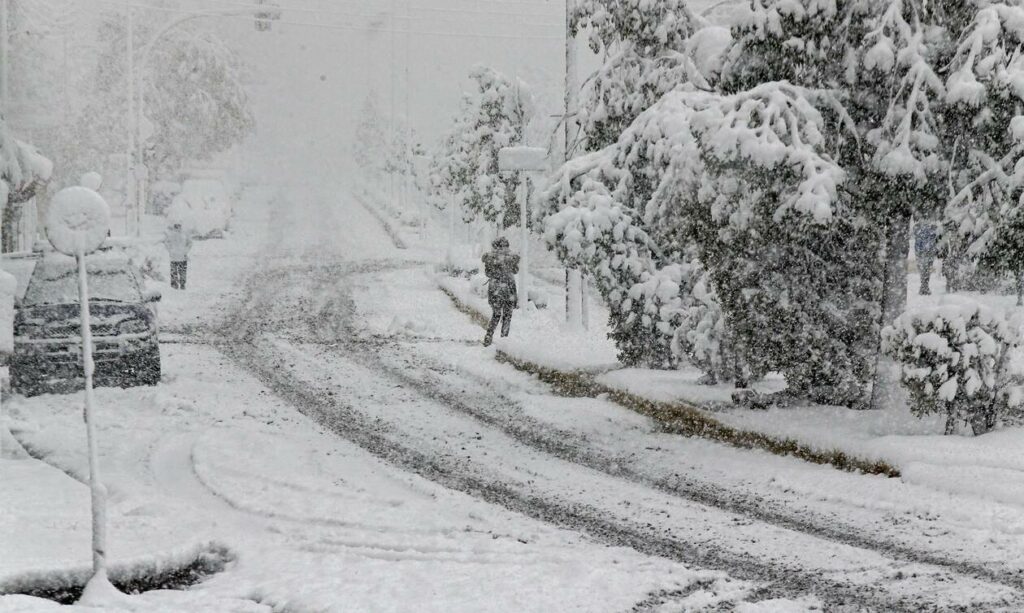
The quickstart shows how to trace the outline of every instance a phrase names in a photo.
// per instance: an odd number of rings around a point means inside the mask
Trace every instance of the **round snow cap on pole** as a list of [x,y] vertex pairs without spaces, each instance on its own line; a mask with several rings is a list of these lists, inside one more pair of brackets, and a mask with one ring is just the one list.
[[105,200],[95,191],[86,187],[77,186],[63,189],[55,195],[50,204],[47,218],[46,231],[49,241],[57,251],[72,256],[89,254],[99,248],[107,238],[110,220],[109,208]]

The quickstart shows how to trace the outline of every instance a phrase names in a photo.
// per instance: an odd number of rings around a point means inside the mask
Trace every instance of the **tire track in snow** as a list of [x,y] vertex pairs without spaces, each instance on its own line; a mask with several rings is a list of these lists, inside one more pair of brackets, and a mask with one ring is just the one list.
[[[352,324],[353,304],[343,284],[353,275],[397,269],[417,263],[396,261],[392,255],[376,261],[348,262],[332,244],[331,224],[318,222],[307,234],[320,237],[299,254],[285,235],[285,220],[273,220],[267,254],[243,285],[244,296],[210,341],[302,413],[391,464],[448,487],[548,523],[584,533],[599,541],[699,566],[724,570],[739,578],[768,582],[756,597],[798,596],[814,592],[826,602],[827,610],[947,610],[949,604],[933,598],[896,599],[871,585],[857,585],[816,572],[793,571],[752,556],[719,551],[699,541],[689,542],[659,531],[653,524],[612,520],[606,509],[520,489],[472,470],[471,465],[391,439],[394,433],[384,421],[363,414],[314,387],[275,361],[274,357],[258,345],[264,335],[285,333],[300,343],[338,344],[338,351],[367,365],[383,379],[395,381],[395,368],[380,357],[385,344],[354,336]],[[868,541],[843,542],[849,537],[780,515],[759,511],[756,499],[737,502],[729,496],[712,496],[698,484],[665,488],[609,464],[606,458],[543,432],[538,425],[500,419],[481,410],[474,404],[496,401],[486,396],[469,403],[458,398],[458,390],[442,389],[436,381],[398,380],[398,384],[456,414],[466,416],[536,452],[602,473],[606,478],[639,484],[710,509],[737,512],[761,523],[853,547],[896,560],[919,561],[914,552],[901,553]],[[963,578],[993,581],[985,570],[960,565],[931,563]],[[652,593],[650,600],[636,604],[639,611],[673,595]],[[999,587],[1016,587],[1012,581],[998,580]]]
[[[774,568],[753,557],[736,556],[660,534],[651,526],[628,525],[608,519],[605,511],[589,505],[550,499],[472,473],[464,465],[393,441],[386,425],[375,421],[333,398],[325,398],[320,391],[281,367],[256,344],[267,325],[252,326],[252,321],[274,322],[273,313],[283,301],[281,291],[265,291],[282,282],[293,283],[298,278],[308,279],[314,287],[326,288],[352,275],[400,267],[393,263],[381,262],[357,265],[317,265],[309,267],[301,277],[293,267],[258,272],[249,286],[263,289],[250,295],[243,312],[221,331],[237,342],[219,345],[221,350],[298,408],[304,414],[386,461],[443,485],[555,525],[581,531],[601,541],[703,567],[725,570],[740,578],[769,582],[761,597],[800,596],[827,586],[826,594],[817,594],[836,607],[853,601],[882,610],[919,610],[942,603],[898,601],[826,578],[817,573],[795,573],[790,569]],[[402,386],[510,436],[531,449],[602,472],[612,478],[625,479],[667,491],[695,503],[736,512],[736,504],[704,493],[661,487],[635,474],[624,473],[613,461],[514,421],[504,420],[459,399],[456,392],[439,388],[436,383],[419,380],[384,362],[380,355],[382,344],[353,339],[351,326],[352,302],[342,294],[336,294],[303,318],[288,308],[287,323],[300,324],[297,340],[322,344],[340,341],[337,348]],[[827,539],[821,530],[764,511],[752,515],[755,520]],[[926,561],[879,551],[869,543],[852,544],[849,537],[844,543],[916,564]],[[993,579],[950,568],[958,574],[987,581]],[[740,508],[744,515],[751,516],[750,508]],[[499,398],[501,405],[510,401]]]

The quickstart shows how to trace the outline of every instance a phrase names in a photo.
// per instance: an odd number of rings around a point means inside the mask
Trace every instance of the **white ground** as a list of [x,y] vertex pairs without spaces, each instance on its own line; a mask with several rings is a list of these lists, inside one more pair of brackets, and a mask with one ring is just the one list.
[[[187,593],[153,593],[128,600],[109,609],[243,611],[265,610],[257,604],[289,611],[476,611],[625,610],[661,591],[678,593],[677,602],[742,601],[750,586],[720,572],[692,570],[677,562],[595,542],[588,538],[453,491],[395,467],[319,427],[203,341],[215,339],[197,329],[219,323],[246,289],[242,275],[255,267],[265,241],[274,248],[275,265],[318,258],[300,238],[306,235],[338,249],[332,256],[394,259],[397,254],[364,209],[327,194],[302,194],[309,206],[326,208],[319,231],[304,227],[282,228],[271,212],[282,200],[256,201],[244,208],[230,240],[201,243],[193,259],[189,292],[164,294],[164,382],[156,389],[98,390],[102,467],[110,492],[110,552],[114,564],[168,556],[210,539],[230,546],[240,558],[228,571]],[[57,573],[89,565],[88,494],[86,487],[36,459],[0,459],[0,484],[17,495],[0,497],[0,581],[29,571]],[[80,477],[87,474],[80,394],[9,401],[7,422],[17,438],[47,462]],[[0,598],[1,611],[49,610],[53,604],[13,596]],[[347,382],[359,393],[384,384],[365,372],[366,380]]]
[[[185,593],[149,593],[116,606],[146,610],[410,611],[703,611],[716,606],[744,611],[839,609],[914,610],[960,606],[976,611],[1020,606],[1024,511],[1013,504],[929,484],[849,474],[792,460],[663,434],[650,422],[601,399],[555,397],[546,386],[493,360],[493,351],[478,346],[482,333],[439,292],[433,270],[442,250],[396,249],[374,218],[344,192],[313,191],[294,185],[276,192],[250,193],[227,240],[201,243],[192,261],[189,291],[167,294],[163,308],[165,381],[155,389],[101,390],[101,452],[106,481],[111,490],[111,556],[115,562],[174,555],[210,540],[228,545],[239,557],[226,571]],[[59,572],[89,565],[85,487],[35,460],[0,460],[0,488],[17,482],[18,499],[0,497],[0,582],[29,570]],[[86,475],[79,395],[18,399],[8,403],[10,429],[33,453],[76,476]],[[555,329],[514,327],[518,339],[555,356],[581,353],[594,364],[607,364],[608,356],[584,342],[560,347]],[[50,604],[0,596],[0,611],[46,610]]]

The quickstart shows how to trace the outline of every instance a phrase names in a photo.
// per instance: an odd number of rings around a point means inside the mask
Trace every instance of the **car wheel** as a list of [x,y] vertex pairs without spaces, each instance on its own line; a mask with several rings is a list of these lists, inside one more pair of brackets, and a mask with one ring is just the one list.
[[137,385],[152,386],[159,384],[161,377],[161,359],[158,345],[154,345],[152,349],[147,352],[145,356],[140,362],[137,374]]
[[38,378],[30,374],[31,367],[26,365],[20,365],[16,363],[12,363],[9,370],[10,380],[12,391],[27,397],[38,395],[42,393],[42,385]]

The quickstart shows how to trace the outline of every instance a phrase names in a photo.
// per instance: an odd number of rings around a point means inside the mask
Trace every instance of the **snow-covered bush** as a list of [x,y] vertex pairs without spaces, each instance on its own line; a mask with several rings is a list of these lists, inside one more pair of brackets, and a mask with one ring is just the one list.
[[476,92],[464,95],[461,111],[453,130],[435,153],[430,170],[430,202],[444,209],[452,199],[463,212],[465,221],[481,220],[507,228],[519,221],[520,212],[516,191],[520,180],[516,174],[498,172],[498,153],[503,147],[521,145],[533,111],[531,98],[524,84],[512,81],[489,67],[476,67],[470,75],[476,86]]
[[1019,330],[1007,322],[998,312],[977,304],[952,304],[907,311],[883,332],[884,350],[901,365],[901,382],[910,394],[912,411],[919,416],[935,413],[946,414],[945,434],[953,434],[958,422],[968,422],[978,434],[991,430],[999,417],[1010,409],[1020,407],[1024,399],[1021,387],[1015,384],[1009,373],[1010,352],[1019,347],[1021,341]]

